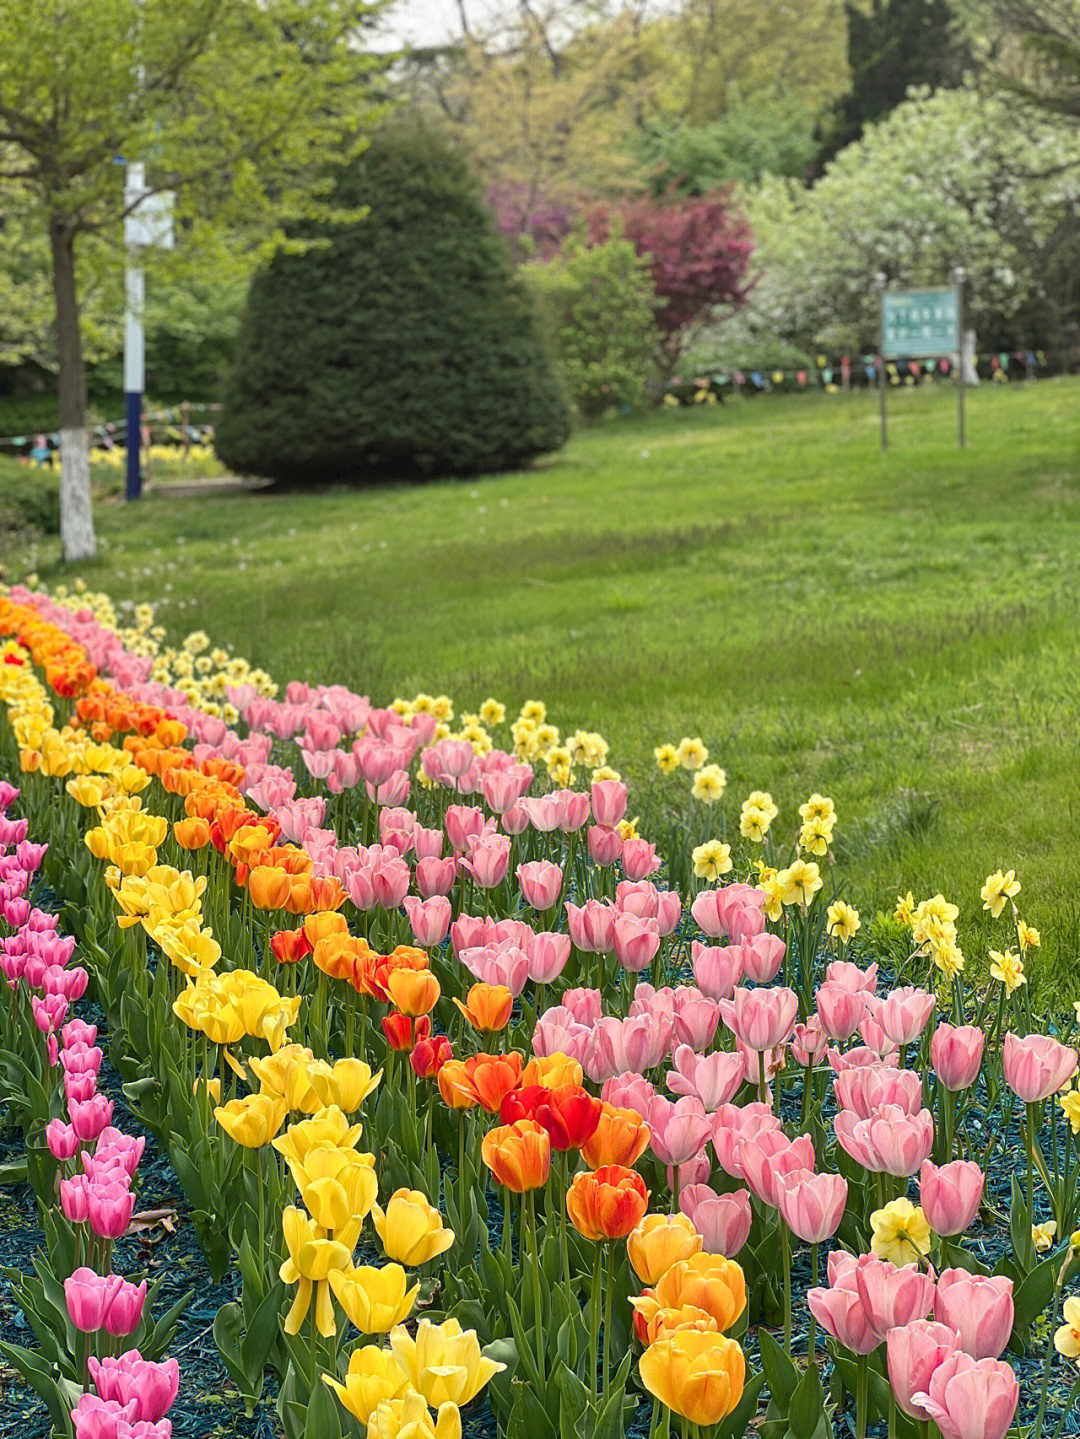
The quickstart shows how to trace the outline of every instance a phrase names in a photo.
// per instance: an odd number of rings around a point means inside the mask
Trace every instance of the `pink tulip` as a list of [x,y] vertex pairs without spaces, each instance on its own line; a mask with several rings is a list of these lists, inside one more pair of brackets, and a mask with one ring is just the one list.
[[719,1021],[719,1010],[716,1002],[708,998],[695,989],[683,989],[678,992],[674,1016],[674,1039],[677,1044],[686,1044],[696,1051],[704,1051],[714,1040]]
[[95,1234],[102,1238],[116,1240],[126,1233],[134,1208],[136,1194],[124,1183],[103,1184],[91,1180],[88,1196],[88,1220]]
[[402,901],[417,945],[424,949],[440,946],[447,937],[452,915],[450,901],[440,894],[423,900],[407,894]]
[[794,1029],[790,1047],[796,1062],[804,1068],[809,1068],[819,1063],[824,1056],[828,1043],[828,1039],[816,1015],[803,1024],[797,1024]]
[[711,1173],[711,1162],[707,1150],[703,1148],[697,1155],[676,1166],[670,1164],[666,1166],[666,1180],[668,1188],[672,1195],[681,1194],[684,1188],[707,1184]]
[[459,853],[466,853],[470,847],[470,842],[479,838],[484,829],[484,816],[482,810],[478,807],[451,805],[447,810],[445,821],[446,832],[452,848]]
[[660,890],[657,895],[657,912],[656,917],[661,936],[666,937],[673,933],[678,928],[682,914],[682,903],[678,892],[673,890]]
[[852,991],[835,982],[830,981],[821,986],[816,995],[817,1012],[824,1032],[834,1041],[843,1041],[853,1037],[866,1014],[867,998],[864,991]]
[[834,1078],[834,1088],[840,1108],[852,1110],[862,1119],[869,1119],[876,1110],[886,1105],[896,1105],[910,1116],[918,1114],[923,1107],[923,1090],[921,1077],[917,1072],[883,1067],[862,1066],[843,1071]]
[[650,880],[636,882],[624,880],[617,883],[615,897],[615,906],[619,913],[628,914],[644,919],[656,919],[659,911],[659,890]]
[[444,839],[442,831],[437,829],[431,829],[416,825],[411,832],[413,850],[418,864],[426,860],[441,859]]
[[826,967],[826,981],[838,984],[852,992],[864,992],[871,995],[875,993],[878,973],[878,964],[871,964],[865,971],[851,961],[835,960]]
[[556,1053],[562,1053],[582,1064],[591,1039],[591,1029],[576,1020],[570,1010],[560,1006],[547,1009],[540,1017],[535,1025],[532,1037],[532,1052],[539,1057],[546,1057]]
[[163,1418],[175,1401],[179,1385],[179,1365],[175,1358],[157,1363],[143,1359],[136,1348],[126,1352],[118,1358],[88,1359],[88,1366],[97,1393],[104,1399],[111,1399],[123,1404],[135,1403],[137,1420],[154,1423]]
[[623,842],[622,862],[624,872],[630,880],[643,880],[661,868],[662,860],[656,852],[655,845],[641,838],[631,838]]
[[737,946],[721,947],[706,946],[697,941],[692,941],[691,950],[695,983],[712,1000],[730,999],[743,974],[743,957],[741,949]]
[[780,1214],[790,1230],[806,1243],[816,1244],[832,1237],[838,1228],[844,1213],[847,1196],[847,1182],[842,1176],[835,1174],[814,1174],[805,1168],[788,1172],[781,1177],[776,1191]]
[[854,1273],[857,1290],[872,1325],[882,1338],[891,1329],[925,1318],[934,1308],[935,1290],[933,1278],[913,1265],[898,1267],[873,1255],[863,1255],[858,1258]]
[[490,834],[476,841],[468,858],[462,861],[463,865],[483,889],[492,889],[499,885],[505,877],[509,866],[510,850],[510,840],[506,835]]
[[456,864],[453,858],[440,858],[428,855],[417,862],[415,873],[416,886],[420,896],[426,900],[434,896],[446,896],[451,892],[456,876]]
[[667,1075],[667,1087],[676,1095],[690,1095],[698,1098],[707,1112],[714,1113],[720,1106],[730,1102],[743,1081],[745,1070],[743,1059],[739,1054],[726,1051],[716,1051],[707,1055],[699,1055],[689,1044],[683,1043],[676,1048],[673,1057],[673,1068]]
[[962,1233],[970,1225],[979,1209],[984,1187],[985,1177],[979,1165],[971,1161],[957,1160],[937,1168],[928,1158],[920,1168],[920,1202],[925,1215],[933,1230],[944,1238]]
[[371,880],[376,906],[390,911],[399,908],[409,888],[411,877],[411,873],[407,862],[399,857],[381,860],[372,870]]
[[975,1359],[996,1358],[1004,1351],[1011,1335],[1014,1319],[1013,1282],[1006,1276],[982,1276],[960,1269],[947,1269],[939,1276],[935,1308],[935,1318],[959,1334],[961,1348]]
[[886,1036],[897,1045],[907,1045],[919,1038],[935,1008],[936,1000],[934,995],[916,987],[906,986],[894,990],[878,1003],[874,1017]]
[[829,1288],[809,1288],[806,1298],[810,1310],[822,1328],[842,1346],[857,1355],[868,1355],[880,1345],[882,1339],[873,1326],[857,1289],[853,1263],[834,1263],[834,1254],[829,1255]]
[[137,1407],[134,1401],[126,1405],[121,1405],[115,1400],[107,1400],[85,1392],[71,1411],[71,1418],[76,1439],[127,1439],[134,1432],[131,1425],[135,1418]]
[[610,902],[589,899],[583,907],[579,907],[567,901],[565,905],[568,921],[568,929],[574,946],[584,953],[610,954],[615,948],[615,920],[618,913]]
[[61,995],[47,995],[43,999],[34,994],[31,998],[31,1006],[35,1024],[42,1033],[52,1034],[62,1026],[68,1007],[68,1001]]
[[601,1018],[593,1028],[583,1064],[587,1074],[595,1084],[615,1075],[631,1071],[642,1073],[659,1065],[667,1054],[671,1030],[658,1016],[640,1014],[621,1020],[614,1017]]
[[143,1136],[130,1136],[112,1127],[108,1127],[99,1134],[95,1149],[95,1157],[107,1155],[120,1158],[129,1176],[134,1175],[143,1154],[146,1142]]
[[1033,1034],[1021,1039],[1011,1032],[1005,1036],[1002,1056],[1006,1081],[1017,1096],[1026,1103],[1038,1103],[1059,1091],[1075,1072],[1077,1067],[1077,1052],[1059,1043],[1051,1037]]
[[702,1237],[704,1252],[734,1259],[746,1243],[752,1223],[750,1196],[747,1190],[739,1190],[733,1193],[717,1194],[705,1184],[692,1184],[680,1188],[679,1207]]
[[744,1179],[756,1197],[771,1208],[778,1208],[780,1190],[783,1177],[797,1170],[813,1170],[815,1159],[812,1142],[809,1135],[802,1135],[792,1142],[780,1129],[758,1133],[744,1138],[738,1150],[737,1159]]
[[895,1052],[884,1058],[867,1046],[858,1046],[844,1053],[834,1048],[829,1048],[826,1053],[829,1064],[835,1074],[839,1074],[848,1069],[864,1067],[878,1068],[883,1067],[898,1067],[899,1062]]
[[65,1045],[61,1055],[61,1064],[66,1073],[88,1073],[98,1074],[103,1060],[103,1052],[98,1046],[89,1046],[81,1041],[70,1045]]
[[720,1165],[731,1178],[742,1179],[743,1175],[739,1160],[739,1149],[744,1138],[758,1137],[767,1132],[782,1131],[781,1121],[774,1115],[768,1105],[756,1101],[742,1106],[730,1104],[721,1105],[715,1114],[712,1141]]
[[954,1330],[933,1321],[924,1319],[891,1329],[886,1334],[888,1375],[898,1406],[909,1417],[923,1423],[929,1416],[926,1412],[913,1403],[913,1394],[927,1389],[932,1373],[948,1355],[959,1347],[959,1337]]
[[64,1073],[64,1086],[65,1100],[69,1106],[74,1102],[84,1103],[93,1097],[97,1090],[97,1076],[93,1071],[86,1072]]
[[790,1038],[798,1013],[798,998],[793,990],[786,988],[766,988],[750,989],[736,988],[732,1001],[720,1001],[722,1015],[726,1024],[747,1047],[756,1051],[773,1049],[785,1043]]
[[604,1082],[601,1089],[601,1098],[614,1107],[631,1109],[647,1120],[652,1101],[656,1095],[655,1087],[640,1073],[627,1072],[612,1077]]
[[112,1122],[113,1104],[104,1094],[96,1094],[84,1102],[75,1101],[69,1107],[71,1122],[77,1136],[83,1143],[95,1140],[106,1126]]
[[1004,1439],[1011,1425],[1018,1403],[1019,1383],[1011,1365],[990,1357],[977,1362],[964,1353],[955,1351],[945,1357],[932,1373],[927,1390],[914,1393],[911,1403],[922,1408],[936,1424],[943,1439]]
[[599,868],[608,868],[621,858],[623,849],[623,838],[617,829],[594,825],[587,830],[587,840],[590,857]]
[[461,913],[450,927],[450,938],[455,957],[460,958],[464,950],[482,946],[488,940],[485,918]]
[[552,793],[538,797],[521,799],[519,803],[527,815],[530,823],[539,833],[549,833],[558,829],[561,815],[559,802]]
[[984,1049],[985,1037],[982,1030],[974,1026],[955,1027],[943,1022],[938,1025],[930,1040],[930,1054],[931,1062],[938,1079],[945,1089],[956,1092],[966,1089],[974,1083],[980,1068]]
[[78,1152],[79,1140],[72,1126],[65,1124],[59,1119],[52,1119],[46,1127],[46,1137],[50,1153],[59,1163],[69,1160]]
[[632,973],[639,973],[649,965],[659,949],[660,939],[659,930],[656,919],[642,919],[630,913],[619,913],[614,920],[614,948],[617,961],[623,968]]
[[834,1118],[834,1129],[841,1146],[859,1163],[874,1173],[884,1172],[897,1177],[909,1176],[915,1173],[927,1157],[933,1144],[934,1128],[930,1111],[925,1109],[910,1117],[897,1105],[884,1105],[863,1121],[851,1110],[843,1110]]
[[561,1003],[570,1010],[577,1022],[591,1028],[602,1016],[602,997],[599,989],[578,987],[564,992]]
[[878,1060],[897,1055],[898,1046],[886,1033],[873,1015],[868,1012],[859,1025],[859,1031],[865,1045]]
[[539,984],[551,983],[561,975],[569,959],[571,947],[569,934],[542,931],[532,936],[524,947],[529,961],[529,976],[532,981]]
[[555,792],[552,797],[556,799],[558,806],[558,829],[564,833],[570,834],[580,829],[588,821],[590,804],[589,795],[583,792],[563,789]]
[[459,958],[468,970],[483,983],[491,985],[504,985],[516,997],[522,992],[529,978],[529,958],[525,951],[510,941],[463,950]]
[[590,791],[592,810],[596,824],[611,828],[618,825],[625,815],[627,803],[627,786],[619,781],[611,780],[593,781]]
[[135,1331],[141,1322],[146,1295],[147,1285],[145,1279],[137,1286],[122,1279],[121,1286],[107,1312],[104,1323],[107,1332],[116,1337],[125,1337]]
[[81,1224],[87,1222],[89,1215],[89,1204],[90,1184],[86,1175],[77,1173],[70,1178],[61,1180],[59,1186],[61,1209],[66,1219],[73,1224]]
[[504,832],[508,835],[519,835],[527,829],[529,824],[529,819],[524,800],[519,800],[500,816],[499,822]]
[[95,1333],[104,1326],[105,1318],[125,1281],[118,1275],[100,1276],[92,1269],[84,1267],[76,1270],[64,1283],[66,1304],[69,1316],[75,1328],[84,1333]]
[[742,966],[744,975],[757,984],[768,984],[775,978],[781,968],[786,951],[786,944],[776,935],[764,932],[745,939],[736,946],[742,954]]
[[481,785],[481,790],[488,806],[494,814],[503,815],[515,805],[527,791],[533,779],[533,770],[527,765],[515,765],[499,771],[491,771],[484,774]]
[[563,872],[558,865],[542,860],[518,865],[516,873],[523,898],[530,907],[539,911],[545,911],[553,907],[558,899],[563,883]]
[[717,938],[726,935],[726,911],[722,904],[721,897],[724,891],[716,889],[709,889],[701,892],[694,900],[691,906],[691,913],[695,922],[705,935],[710,938]]
[[711,1132],[712,1122],[699,1099],[693,1096],[682,1097],[673,1103],[662,1096],[656,1095],[650,1104],[648,1120],[651,1130],[650,1147],[663,1164],[679,1165],[693,1158],[702,1150]]

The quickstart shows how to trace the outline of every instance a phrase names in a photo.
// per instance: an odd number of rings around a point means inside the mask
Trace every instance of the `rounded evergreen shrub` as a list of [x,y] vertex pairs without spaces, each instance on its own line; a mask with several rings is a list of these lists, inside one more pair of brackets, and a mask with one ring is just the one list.
[[231,469],[288,483],[375,482],[405,477],[473,474],[512,467],[565,443],[570,427],[568,403],[543,343],[528,297],[459,157],[421,131],[390,129],[375,136],[368,150],[338,182],[336,202],[344,208],[368,207],[364,220],[304,231],[325,241],[300,253],[280,253],[253,279],[217,429],[217,453]]

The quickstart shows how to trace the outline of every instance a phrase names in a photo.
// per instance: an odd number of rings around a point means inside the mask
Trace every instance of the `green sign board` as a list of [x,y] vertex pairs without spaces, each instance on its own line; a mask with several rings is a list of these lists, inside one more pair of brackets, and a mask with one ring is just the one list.
[[882,354],[885,359],[911,359],[956,354],[960,349],[960,316],[959,293],[953,288],[920,291],[886,292],[882,295]]

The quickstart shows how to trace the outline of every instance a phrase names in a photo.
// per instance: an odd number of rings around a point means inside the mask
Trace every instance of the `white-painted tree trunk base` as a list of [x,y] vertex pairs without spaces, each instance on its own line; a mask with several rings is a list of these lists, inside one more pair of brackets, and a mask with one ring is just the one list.
[[88,438],[85,428],[60,429],[59,433],[61,468],[60,497],[60,529],[63,557],[68,563],[95,558],[96,544],[93,521]]

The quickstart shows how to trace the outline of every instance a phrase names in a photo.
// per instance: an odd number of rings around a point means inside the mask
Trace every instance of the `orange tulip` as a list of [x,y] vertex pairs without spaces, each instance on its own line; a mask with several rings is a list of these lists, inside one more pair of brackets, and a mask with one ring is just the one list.
[[[330,977],[354,983],[357,967],[369,952],[366,940],[344,933],[331,933],[321,938],[313,945],[312,958],[316,966]],[[290,884],[296,881],[286,876]],[[306,923],[303,932],[307,934]]]
[[428,970],[392,969],[387,978],[387,987],[393,1001],[401,1012],[413,1017],[430,1013],[440,997],[441,989],[438,979]]
[[267,866],[258,866],[250,871],[248,878],[248,889],[253,905],[260,910],[279,910],[285,908],[290,894],[290,877],[278,869]]
[[573,1224],[584,1237],[595,1242],[624,1238],[637,1226],[647,1209],[649,1193],[640,1175],[625,1166],[612,1165],[603,1167],[593,1172],[587,1171],[576,1174],[566,1195],[567,1212]]
[[339,910],[348,896],[335,876],[318,877],[310,875],[310,903],[303,913],[310,913],[316,910]]
[[616,1107],[604,1102],[597,1130],[582,1148],[582,1155],[591,1170],[610,1165],[633,1167],[648,1145],[651,1133],[650,1126],[636,1111]]
[[201,818],[194,818],[177,821],[173,827],[174,836],[178,844],[186,850],[202,850],[210,841],[209,823]]
[[465,1004],[455,996],[453,1002],[473,1027],[484,1034],[502,1031],[510,1020],[514,1002],[512,992],[504,986],[478,983],[471,986]]
[[[550,1169],[550,1142],[547,1132],[540,1126],[529,1120],[520,1120],[512,1124],[495,1128],[485,1135],[482,1145],[482,1159],[498,1183],[515,1193],[521,1194],[541,1187],[546,1183]],[[440,1077],[446,1068],[444,1064]]]
[[346,918],[336,911],[323,911],[307,915],[302,926],[313,949],[321,939],[329,936],[347,934],[348,928]]
[[493,1114],[499,1112],[504,1096],[519,1087],[522,1070],[522,1055],[515,1050],[506,1055],[476,1055],[465,1061],[468,1073],[480,1103],[486,1111]]
[[438,1083],[441,1096],[450,1109],[463,1110],[473,1108],[479,1103],[478,1095],[469,1075],[466,1063],[460,1060],[449,1060],[441,1067],[438,1074]]
[[724,1331],[732,1326],[744,1310],[746,1303],[745,1279],[741,1268],[736,1262],[717,1255],[698,1253],[672,1265],[661,1277],[656,1285],[654,1298],[641,1297],[631,1301],[649,1324],[660,1310],[682,1309],[688,1306],[704,1311],[714,1318],[719,1330]]

